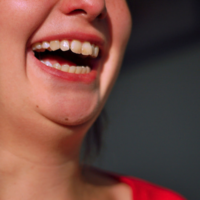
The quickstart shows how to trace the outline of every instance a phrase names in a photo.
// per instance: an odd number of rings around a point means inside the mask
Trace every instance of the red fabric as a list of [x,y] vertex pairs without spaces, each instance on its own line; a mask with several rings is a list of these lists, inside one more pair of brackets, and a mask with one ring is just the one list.
[[116,177],[119,181],[125,183],[131,187],[133,195],[133,200],[187,200],[184,198],[180,195],[170,190],[156,185],[140,179],[131,177],[127,177],[119,176],[120,177]]

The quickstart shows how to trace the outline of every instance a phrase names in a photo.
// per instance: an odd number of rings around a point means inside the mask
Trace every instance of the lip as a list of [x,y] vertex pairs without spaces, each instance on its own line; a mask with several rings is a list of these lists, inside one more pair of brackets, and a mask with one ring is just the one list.
[[49,41],[57,40],[61,41],[65,39],[70,41],[74,40],[78,40],[82,42],[87,41],[91,43],[92,44],[97,45],[100,49],[100,50],[102,53],[105,45],[105,39],[103,39],[100,35],[94,34],[90,34],[79,32],[76,31],[76,32],[65,33],[53,35],[51,35],[39,38],[32,41],[29,41],[27,45],[27,48],[29,48],[34,44],[38,42]]
[[[34,35],[27,43],[27,51],[35,65],[39,67],[42,71],[44,71],[49,74],[50,74],[55,77],[62,79],[66,81],[75,82],[80,82],[88,84],[94,82],[97,77],[101,67],[100,64],[104,54],[106,42],[105,43],[105,38],[101,34],[97,32],[93,33],[85,33],[77,31],[73,31],[69,32],[61,33],[57,34],[47,35],[35,38],[34,39]],[[82,42],[87,41],[99,47],[100,51],[101,58],[97,58],[98,60],[94,63],[90,73],[86,74],[76,74],[63,72],[59,70],[52,68],[49,67],[42,63],[34,56],[34,52],[32,50],[32,46],[34,43],[46,41],[58,40],[60,41],[65,39],[70,41],[73,40],[78,40]]]
[[58,70],[54,68],[49,67],[44,64],[37,59],[34,55],[34,53],[30,47],[28,51],[29,52],[27,52],[33,62],[35,67],[39,67],[43,72],[47,73],[52,76],[56,78],[59,78],[60,80],[74,82],[81,82],[87,84],[89,84],[95,81],[98,75],[99,68],[100,66],[100,62],[98,62],[95,64],[94,65],[90,72],[91,73],[85,74],[81,74],[69,73]]

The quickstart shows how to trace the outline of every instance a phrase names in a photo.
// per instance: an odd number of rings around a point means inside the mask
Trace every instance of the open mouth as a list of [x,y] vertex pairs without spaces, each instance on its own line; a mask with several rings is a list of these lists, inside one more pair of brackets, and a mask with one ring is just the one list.
[[78,40],[74,40],[70,41],[66,40],[58,41],[60,40],[55,40],[47,42],[49,41],[38,42],[32,45],[32,49],[35,55],[35,57],[48,67],[57,69],[58,70],[68,73],[81,74],[86,74],[90,73],[91,70],[95,68],[96,63],[99,59],[100,58],[99,47],[86,41],[82,42]]

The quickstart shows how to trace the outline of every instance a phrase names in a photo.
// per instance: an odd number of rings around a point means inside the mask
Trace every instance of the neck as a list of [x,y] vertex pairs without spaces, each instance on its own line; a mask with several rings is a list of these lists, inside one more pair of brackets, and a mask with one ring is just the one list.
[[16,200],[20,199],[24,200],[31,199],[45,200],[47,199],[51,200],[60,199],[76,199],[76,189],[81,187],[82,184],[81,169],[77,161],[75,160],[68,160],[67,162],[60,164],[54,164],[48,165],[40,163],[34,163],[23,159],[16,156],[9,152],[5,151],[1,151],[0,154],[1,159],[0,160],[1,165],[0,168],[0,174],[1,178],[0,185],[0,200],[14,199]]
[[83,193],[79,190],[83,187],[83,182],[81,170],[79,163],[79,154],[80,148],[85,132],[87,128],[80,127],[74,128],[68,128],[56,125],[47,127],[45,123],[44,130],[41,126],[29,127],[23,126],[23,131],[19,131],[16,127],[14,129],[4,130],[1,129],[0,142],[0,200],[16,199],[14,200],[23,199],[30,200],[34,199],[41,200],[53,200],[57,199],[61,200],[68,199],[82,199],[77,196]]

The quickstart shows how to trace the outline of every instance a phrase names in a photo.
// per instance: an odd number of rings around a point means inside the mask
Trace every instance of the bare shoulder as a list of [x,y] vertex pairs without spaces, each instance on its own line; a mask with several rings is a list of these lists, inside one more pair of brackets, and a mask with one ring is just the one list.
[[84,176],[86,180],[88,185],[90,185],[98,198],[95,199],[112,200],[122,200],[120,199],[127,200],[132,200],[132,191],[129,185],[126,184],[121,182],[116,178],[113,176],[108,174],[101,170],[91,167],[88,167],[84,168]]

